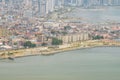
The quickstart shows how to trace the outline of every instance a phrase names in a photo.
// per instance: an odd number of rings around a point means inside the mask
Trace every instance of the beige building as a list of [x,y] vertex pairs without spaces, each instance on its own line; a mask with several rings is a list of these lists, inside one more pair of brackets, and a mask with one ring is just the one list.
[[0,26],[0,37],[6,37],[10,35],[8,30],[5,28]]
[[80,41],[89,40],[89,34],[87,33],[78,33],[80,34],[75,34],[63,35],[58,36],[57,38],[63,41],[63,43],[70,43]]

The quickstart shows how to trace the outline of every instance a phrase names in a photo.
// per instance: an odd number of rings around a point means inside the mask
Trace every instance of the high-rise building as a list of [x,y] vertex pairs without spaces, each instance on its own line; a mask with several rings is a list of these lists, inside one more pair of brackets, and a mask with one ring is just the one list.
[[89,0],[83,0],[83,6],[86,7],[91,6],[91,1]]
[[54,11],[55,4],[55,0],[46,0],[46,14],[48,14],[50,12]]
[[63,0],[55,0],[55,8],[62,8],[63,6]]
[[77,0],[71,0],[71,4],[76,5],[77,5]]
[[46,15],[46,0],[38,0],[38,15],[43,17],[44,16]]
[[24,0],[23,2],[26,8],[27,7],[31,7],[32,5],[32,0]]
[[82,6],[83,2],[83,0],[77,0],[77,6]]

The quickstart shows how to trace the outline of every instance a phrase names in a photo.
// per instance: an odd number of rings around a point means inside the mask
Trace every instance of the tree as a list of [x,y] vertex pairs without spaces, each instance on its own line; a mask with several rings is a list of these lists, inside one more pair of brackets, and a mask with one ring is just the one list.
[[17,45],[17,42],[15,42],[14,45]]
[[64,30],[70,30],[71,28],[71,26],[64,26]]
[[36,47],[36,44],[31,43],[31,41],[26,41],[23,46],[26,48],[31,48]]
[[42,43],[42,46],[47,46],[47,43]]
[[36,47],[36,44],[31,44],[32,49],[34,47]]
[[63,41],[56,38],[52,38],[52,45],[60,45],[64,42]]
[[12,51],[11,53],[9,52],[6,54],[9,56],[13,56],[14,54]]
[[2,45],[5,45],[5,41],[1,42],[4,44]]
[[93,40],[103,39],[103,36],[102,36],[96,35],[98,36],[93,36]]

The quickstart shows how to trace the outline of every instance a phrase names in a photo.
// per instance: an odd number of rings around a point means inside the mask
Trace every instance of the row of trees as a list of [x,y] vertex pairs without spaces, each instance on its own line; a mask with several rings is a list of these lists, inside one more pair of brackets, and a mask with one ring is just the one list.
[[26,48],[32,48],[36,47],[36,44],[34,44],[30,41],[26,41],[23,46]]
[[63,44],[63,41],[56,38],[52,38],[52,45],[59,45]]
[[[36,44],[34,44],[30,41],[27,41],[22,45],[26,48],[32,48],[36,47]],[[63,44],[63,41],[56,38],[52,38],[52,45],[59,45]],[[48,44],[44,43],[43,42],[42,46],[46,46]]]
[[94,41],[95,40],[104,39],[104,37],[102,36],[97,35],[92,37]]

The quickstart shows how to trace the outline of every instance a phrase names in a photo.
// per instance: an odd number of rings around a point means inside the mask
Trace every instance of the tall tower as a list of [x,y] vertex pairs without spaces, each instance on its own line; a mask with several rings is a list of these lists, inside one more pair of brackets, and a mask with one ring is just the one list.
[[71,4],[75,6],[76,6],[78,1],[76,0],[71,0]]
[[42,17],[46,15],[46,0],[38,0],[38,12],[39,16],[43,16]]
[[91,1],[89,0],[83,0],[83,6],[85,7],[89,7],[91,5]]
[[24,0],[25,7],[26,6],[32,6],[32,0]]
[[48,13],[54,11],[55,4],[55,0],[46,0],[46,13]]
[[55,4],[55,7],[60,8],[62,7],[62,0],[54,0]]
[[82,6],[83,3],[82,0],[78,0],[77,3],[78,6]]

